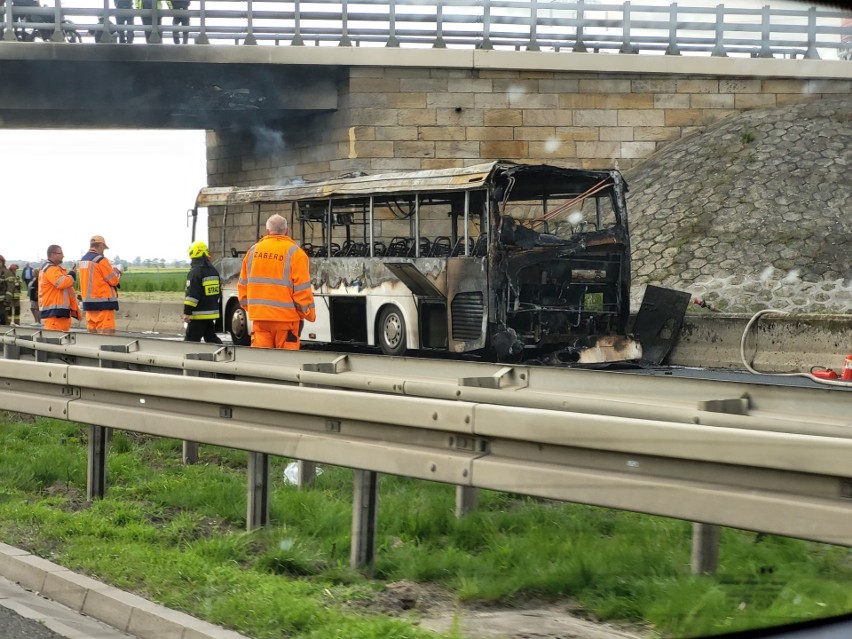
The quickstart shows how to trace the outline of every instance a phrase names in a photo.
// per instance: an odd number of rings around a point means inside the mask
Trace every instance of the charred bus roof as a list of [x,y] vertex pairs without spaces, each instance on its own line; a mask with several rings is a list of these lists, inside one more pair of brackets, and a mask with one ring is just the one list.
[[[498,196],[511,183],[509,200],[517,200],[538,197],[567,197],[582,194],[597,186],[612,185],[618,190],[627,191],[626,184],[618,171],[572,169],[543,164],[539,165],[523,164],[500,160],[461,168],[413,171],[340,178],[313,182],[292,182],[287,184],[239,187],[205,187],[199,192],[196,202],[197,207],[240,205],[273,202],[327,199],[358,199],[380,194],[466,191],[482,189],[492,186],[498,190]],[[513,180],[522,174],[523,180]]]

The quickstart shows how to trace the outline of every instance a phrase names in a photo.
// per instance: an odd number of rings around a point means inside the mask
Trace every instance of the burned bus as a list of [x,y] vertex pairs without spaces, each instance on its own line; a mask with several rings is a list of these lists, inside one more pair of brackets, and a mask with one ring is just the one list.
[[[196,207],[207,207],[222,218],[222,246],[232,254],[218,262],[224,279],[223,318],[235,344],[248,344],[250,327],[235,292],[241,257],[264,228],[266,218],[274,212],[288,217],[292,235],[309,255],[318,320],[303,327],[302,342],[372,346],[391,356],[415,350],[477,353],[500,362],[550,354],[567,363],[635,359],[642,354],[638,344],[624,335],[629,316],[630,250],[625,194],[628,187],[617,170],[586,170],[498,161],[462,168],[404,172],[265,186],[203,188],[199,194]],[[253,219],[252,237],[236,243],[236,229],[227,228],[229,218]]]

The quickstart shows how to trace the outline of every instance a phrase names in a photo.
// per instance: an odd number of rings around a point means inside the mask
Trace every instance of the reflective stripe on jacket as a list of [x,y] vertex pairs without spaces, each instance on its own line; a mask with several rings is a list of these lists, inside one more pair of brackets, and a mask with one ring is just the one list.
[[63,267],[48,262],[43,266],[38,279],[39,283],[38,304],[42,318],[50,317],[61,318],[76,317],[80,316],[74,284],[74,280]]
[[112,266],[106,257],[90,250],[81,259],[78,265],[83,309],[92,311],[103,310],[115,310],[119,308],[116,289],[119,283],[120,275]]
[[287,235],[267,235],[249,249],[243,261],[238,284],[238,293],[240,302],[251,320],[282,321],[316,320],[316,314],[312,290],[308,255]]
[[184,315],[190,316],[192,320],[201,319],[218,319],[220,315],[221,296],[220,291],[220,280],[219,273],[206,257],[192,258],[191,267],[186,282],[186,287],[184,305]]

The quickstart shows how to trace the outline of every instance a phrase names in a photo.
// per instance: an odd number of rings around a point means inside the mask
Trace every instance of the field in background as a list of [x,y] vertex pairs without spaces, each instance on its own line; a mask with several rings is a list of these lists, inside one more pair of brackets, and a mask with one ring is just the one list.
[[131,267],[122,274],[119,297],[122,293],[155,292],[161,291],[172,292],[184,292],[188,269],[151,268],[139,267]]

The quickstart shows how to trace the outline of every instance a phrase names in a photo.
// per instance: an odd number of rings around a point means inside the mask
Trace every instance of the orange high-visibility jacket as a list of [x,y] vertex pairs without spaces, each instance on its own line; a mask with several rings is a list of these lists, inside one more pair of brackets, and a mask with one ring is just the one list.
[[60,266],[47,262],[42,268],[39,278],[38,303],[40,313],[42,318],[52,317],[59,318],[74,317],[80,319],[80,313],[73,278]]
[[251,320],[294,322],[302,320],[315,321],[316,314],[311,284],[308,256],[288,235],[267,235],[249,249],[244,258],[238,282],[238,299]]
[[120,275],[112,266],[106,257],[94,251],[89,251],[81,259],[78,265],[80,281],[80,288],[83,309],[88,311],[109,310],[115,310],[119,308],[116,289],[119,283]]

